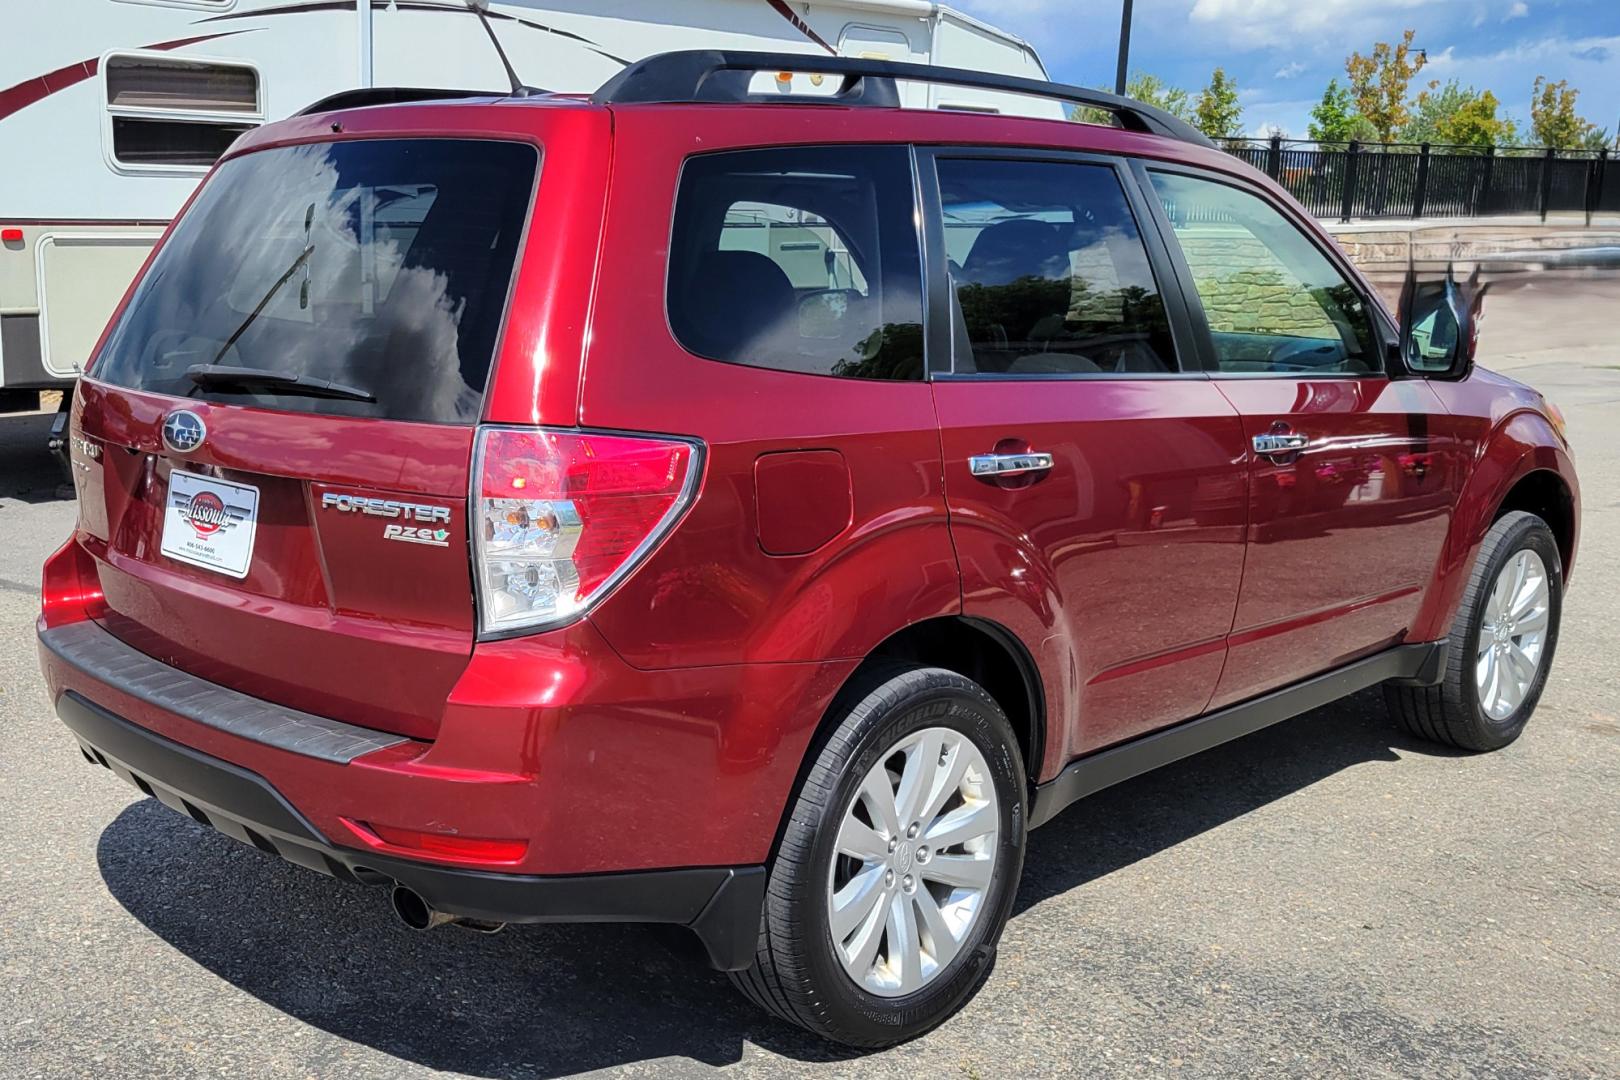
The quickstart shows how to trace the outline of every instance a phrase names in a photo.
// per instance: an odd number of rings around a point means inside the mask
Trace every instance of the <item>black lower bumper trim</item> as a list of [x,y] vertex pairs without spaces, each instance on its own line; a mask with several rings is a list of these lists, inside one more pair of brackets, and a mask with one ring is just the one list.
[[630,922],[679,924],[697,933],[716,969],[739,970],[753,962],[765,885],[765,870],[760,866],[683,868],[567,876],[534,876],[457,869],[340,847],[332,844],[260,775],[185,746],[132,723],[69,691],[57,700],[58,715],[79,739],[88,757],[169,806],[238,839],[324,874],[362,883],[397,882],[413,889],[440,912],[494,922]]

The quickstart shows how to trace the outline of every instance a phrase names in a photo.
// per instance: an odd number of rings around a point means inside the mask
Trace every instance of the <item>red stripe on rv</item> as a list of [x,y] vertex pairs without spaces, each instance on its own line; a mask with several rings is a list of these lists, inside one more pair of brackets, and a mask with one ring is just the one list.
[[776,11],[803,35],[826,50],[830,54],[836,55],[836,49],[830,45],[793,11],[786,0],[767,0],[771,7]]
[[[30,79],[0,91],[0,121],[58,91],[95,76],[99,66],[99,58],[91,58]],[[246,30],[233,31],[197,36],[143,46],[147,51],[168,51],[196,43],[247,32]]]

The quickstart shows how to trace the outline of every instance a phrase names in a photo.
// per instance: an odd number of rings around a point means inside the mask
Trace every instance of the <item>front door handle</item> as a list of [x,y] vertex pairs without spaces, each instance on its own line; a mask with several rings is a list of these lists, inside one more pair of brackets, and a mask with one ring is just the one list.
[[1272,432],[1253,436],[1252,443],[1255,453],[1261,456],[1270,457],[1275,455],[1296,454],[1308,447],[1310,441],[1307,435],[1297,433],[1279,432]]
[[997,477],[1046,472],[1053,468],[1054,461],[1053,454],[1042,452],[1015,453],[976,455],[969,458],[971,475],[983,477]]

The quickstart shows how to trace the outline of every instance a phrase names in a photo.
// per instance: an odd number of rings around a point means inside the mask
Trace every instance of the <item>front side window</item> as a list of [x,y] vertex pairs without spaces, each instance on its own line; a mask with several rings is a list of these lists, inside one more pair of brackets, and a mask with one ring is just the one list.
[[1323,252],[1280,212],[1257,196],[1227,184],[1181,174],[1150,172],[1152,185],[1172,225],[1206,315],[1219,370],[1229,373],[1368,374],[1381,370],[1371,316],[1362,296],[1338,271]]
[[923,373],[921,279],[909,153],[902,147],[843,147],[739,151],[695,157],[683,169],[675,211],[667,295],[668,314],[676,338],[686,350],[714,360],[802,373],[874,379],[920,379]]
[[1166,311],[1133,215],[1114,168],[1101,165],[995,159],[939,159],[937,165],[953,303],[953,369],[958,373],[1025,375],[1147,374],[1173,372],[1177,367]]

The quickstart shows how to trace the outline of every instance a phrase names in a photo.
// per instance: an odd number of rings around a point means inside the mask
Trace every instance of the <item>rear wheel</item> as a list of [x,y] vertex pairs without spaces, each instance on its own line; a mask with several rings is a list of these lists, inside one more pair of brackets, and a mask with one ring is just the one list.
[[874,671],[843,697],[834,731],[819,751],[793,808],[773,865],[754,964],[732,979],[757,1005],[832,1040],[863,1047],[887,1046],[925,1033],[962,1007],[987,976],[1021,873],[1025,822],[1025,776],[1015,737],[998,704],[975,682],[941,669],[895,665]]
[[1463,597],[1449,641],[1447,670],[1441,684],[1431,687],[1386,686],[1386,699],[1393,715],[1414,735],[1468,750],[1483,751],[1504,747],[1519,736],[1534,711],[1548,675],[1558,634],[1562,593],[1561,563],[1555,538],[1541,517],[1516,510],[1501,517],[1486,535]]

